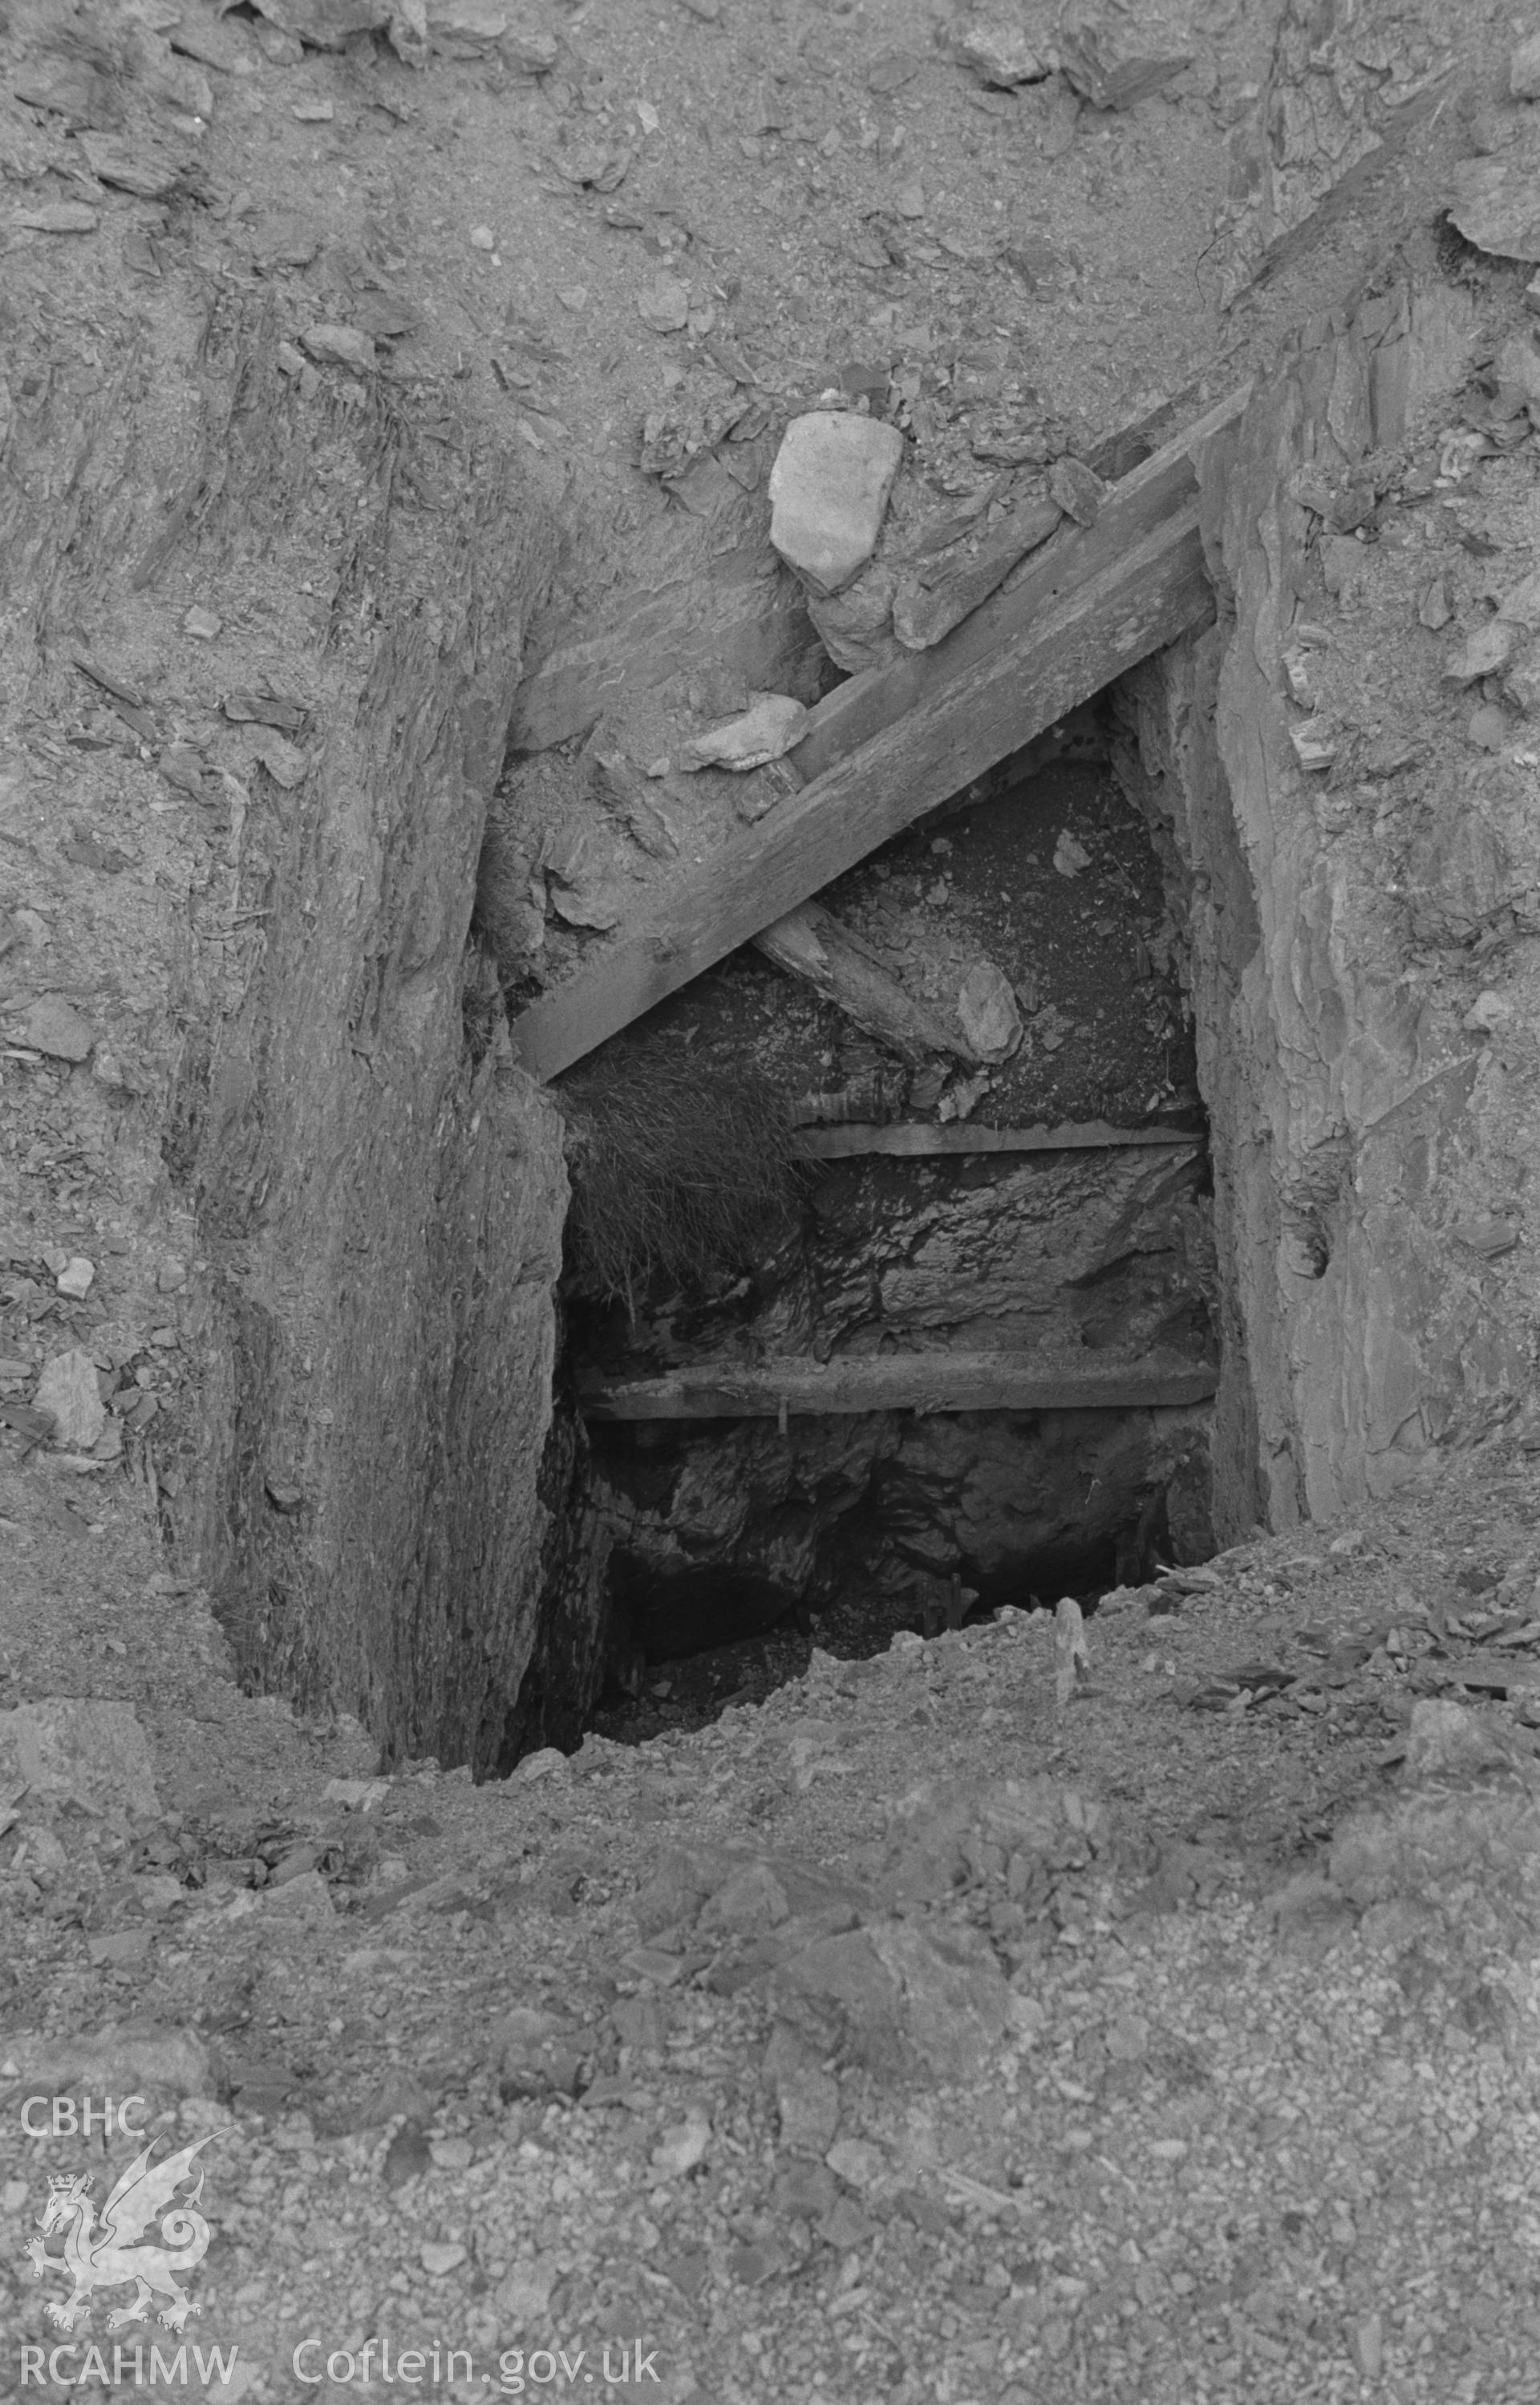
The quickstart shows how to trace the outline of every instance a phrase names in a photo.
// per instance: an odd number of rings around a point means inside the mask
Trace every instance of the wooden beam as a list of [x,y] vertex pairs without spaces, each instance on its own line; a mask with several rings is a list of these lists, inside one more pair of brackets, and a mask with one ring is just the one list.
[[912,1065],[921,1065],[936,1054],[950,1054],[971,1062],[975,1057],[959,1032],[950,1029],[936,1010],[912,994],[878,963],[860,938],[819,905],[810,903],[763,930],[753,939],[756,948],[784,971],[804,979],[864,1031],[873,1034]]
[[602,1421],[851,1414],[899,1410],[926,1413],[988,1411],[1120,1410],[1184,1406],[1206,1400],[1216,1389],[1216,1372],[1190,1362],[1086,1368],[1048,1363],[1031,1353],[935,1353],[847,1357],[825,1363],[798,1355],[740,1369],[707,1366],[650,1379],[586,1384],[580,1393],[584,1416]]
[[899,1122],[884,1125],[852,1123],[800,1129],[793,1137],[793,1151],[805,1158],[829,1160],[871,1155],[917,1158],[1128,1147],[1201,1148],[1207,1140],[1202,1133],[1160,1128],[1121,1129],[1099,1122],[1060,1124],[1055,1127],[1002,1128],[967,1123]]
[[[808,898],[931,809],[1212,611],[1195,494],[1044,611],[1017,640],[1001,643],[729,843],[660,901],[657,917],[606,945],[593,961],[521,1014],[511,1027],[514,1050],[537,1076],[553,1077]],[[1085,539],[1100,535],[1106,513]]]
[[[1008,590],[994,594],[931,650],[859,674],[839,686],[812,710],[808,731],[790,756],[805,780],[813,781],[894,720],[926,701],[1000,646],[1031,639],[1042,616],[1192,501],[1198,489],[1194,457],[1209,439],[1238,421],[1252,389],[1248,383],[1203,413],[1111,487],[1095,525],[1084,529],[1066,524],[1036,551]],[[1088,699],[1096,685],[1075,698]]]

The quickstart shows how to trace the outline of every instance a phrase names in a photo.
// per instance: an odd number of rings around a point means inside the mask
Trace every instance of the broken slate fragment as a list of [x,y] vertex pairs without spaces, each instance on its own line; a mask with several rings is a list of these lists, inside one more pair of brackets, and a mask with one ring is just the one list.
[[52,1413],[55,1425],[54,1442],[61,1450],[79,1452],[90,1451],[103,1432],[107,1414],[101,1399],[96,1368],[90,1355],[77,1347],[50,1358],[42,1371],[33,1401],[36,1409]]
[[319,323],[303,330],[299,338],[301,346],[311,359],[320,364],[333,364],[359,370],[374,367],[376,355],[373,340],[357,328],[342,324]]
[[63,995],[52,994],[40,997],[29,1009],[23,1021],[22,1039],[28,1046],[49,1057],[77,1064],[88,1059],[95,1040],[91,1028]]
[[551,891],[551,907],[567,924],[603,932],[614,927],[621,917],[620,905],[607,889],[596,886]]
[[770,474],[769,491],[772,507],[771,541],[777,553],[819,594],[836,594],[856,576],[875,550],[904,445],[898,429],[870,416],[818,410],[795,418],[788,428]]
[[1502,708],[1495,704],[1484,704],[1474,711],[1467,728],[1467,738],[1475,748],[1491,753],[1501,750],[1507,738],[1507,721]]
[[759,767],[782,756],[801,739],[810,714],[803,704],[788,695],[766,694],[759,696],[749,711],[704,733],[684,746],[679,762],[681,769],[693,771],[711,765],[740,772]]
[[987,5],[967,26],[957,40],[955,54],[959,63],[971,69],[987,88],[1007,89],[1045,79],[1047,69],[1030,41],[1021,13],[1008,5]]
[[69,1300],[84,1300],[94,1283],[95,1270],[93,1263],[85,1256],[71,1256],[55,1278],[56,1291]]
[[16,229],[51,233],[91,233],[97,231],[100,221],[99,212],[88,204],[63,202],[43,204],[20,210],[10,219]]
[[969,1044],[979,1061],[990,1062],[1002,1062],[1015,1053],[1022,1040],[1022,1024],[1013,988],[1003,974],[991,961],[977,963],[963,981],[959,997],[959,1015]]

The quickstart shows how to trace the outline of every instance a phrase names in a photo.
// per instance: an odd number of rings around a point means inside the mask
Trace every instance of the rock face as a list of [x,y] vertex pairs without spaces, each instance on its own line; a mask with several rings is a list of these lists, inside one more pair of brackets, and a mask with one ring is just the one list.
[[816,595],[836,595],[855,578],[875,549],[891,487],[903,457],[903,440],[897,429],[867,416],[833,411],[814,411],[791,422],[770,474],[771,542]]
[[[1217,1509],[1222,1535],[1252,1516],[1327,1518],[1414,1475],[1440,1439],[1478,1432],[1529,1392],[1533,1279],[1521,1247],[1485,1258],[1458,1238],[1466,1221],[1518,1217],[1515,1161],[1533,1156],[1533,1119],[1509,1073],[1532,1011],[1538,854],[1529,775],[1508,755],[1486,762],[1464,749],[1460,698],[1426,704],[1423,765],[1397,795],[1368,781],[1349,805],[1300,773],[1290,739],[1291,702],[1281,663],[1293,612],[1326,618],[1351,669],[1376,640],[1428,643],[1436,696],[1435,638],[1416,632],[1417,588],[1427,573],[1388,544],[1364,548],[1364,578],[1354,597],[1316,597],[1310,512],[1295,495],[1306,467],[1348,474],[1375,448],[1418,442],[1431,456],[1477,336],[1467,298],[1435,284],[1368,301],[1350,323],[1317,321],[1253,399],[1237,435],[1205,461],[1203,480],[1222,621],[1127,681],[1130,732],[1118,770],[1180,858],[1192,890],[1189,970],[1213,1154],[1224,1364],[1215,1424]],[[1512,996],[1495,1036],[1471,1004],[1462,948],[1477,942]],[[1487,563],[1496,593],[1513,586],[1529,564],[1524,518],[1507,557]]]
[[[555,1113],[494,1039],[478,1062],[468,1052],[460,1007],[467,921],[487,795],[498,769],[528,620],[549,570],[553,546],[539,508],[499,458],[447,457],[433,493],[380,506],[372,576],[380,620],[374,638],[289,660],[275,641],[270,674],[308,694],[318,741],[307,804],[246,827],[266,860],[267,950],[245,994],[183,1072],[183,1162],[216,1277],[216,1315],[206,1335],[208,1394],[190,1546],[247,1671],[357,1712],[389,1753],[494,1760],[536,1636],[546,1512],[536,1487],[550,1421],[556,1273],[567,1192]],[[208,440],[219,455],[234,440],[242,464],[222,506],[287,586],[332,573],[263,353],[244,323],[231,328],[203,409]],[[274,1485],[303,1498],[296,1511],[273,1508]]]

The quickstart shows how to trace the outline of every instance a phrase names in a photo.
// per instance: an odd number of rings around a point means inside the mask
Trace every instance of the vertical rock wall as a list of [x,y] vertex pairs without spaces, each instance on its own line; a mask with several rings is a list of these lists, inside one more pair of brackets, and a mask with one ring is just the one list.
[[[1523,1144],[1533,1144],[1511,1044],[1492,1043],[1468,1005],[1532,922],[1539,865],[1522,766],[1473,753],[1463,736],[1470,706],[1439,701],[1437,659],[1416,657],[1419,563],[1408,547],[1442,538],[1394,514],[1413,463],[1429,456],[1478,348],[1476,305],[1432,272],[1305,328],[1203,471],[1219,625],[1127,681],[1122,773],[1154,815],[1165,818],[1191,897],[1191,980],[1215,1166],[1217,1249],[1227,1276],[1215,1481],[1222,1530],[1256,1511],[1275,1525],[1337,1513],[1416,1474],[1433,1448],[1516,1408],[1531,1378],[1533,1303],[1519,1254],[1485,1258],[1472,1211],[1516,1208]],[[1331,775],[1305,772],[1290,736],[1305,713],[1290,697],[1284,657],[1304,621],[1315,674],[1342,700]],[[1331,493],[1379,493],[1391,539],[1353,544],[1333,525]],[[1391,686],[1408,663],[1418,723],[1396,713]]]
[[381,387],[335,390],[304,425],[259,324],[234,312],[210,330],[202,417],[204,461],[222,465],[199,541],[207,597],[270,595],[262,682],[305,704],[303,774],[253,772],[244,834],[242,903],[261,915],[263,940],[248,978],[189,1052],[180,1101],[185,1159],[215,1283],[210,1397],[197,1481],[194,1547],[245,1667],[301,1696],[355,1709],[392,1752],[492,1760],[533,1643],[549,1512],[536,1486],[550,1422],[556,1276],[567,1191],[555,1111],[511,1062],[500,1023],[477,1062],[467,1043],[460,1005],[475,862],[520,670],[523,630],[552,565],[551,531],[513,468],[466,424],[441,423],[426,437],[414,412]]

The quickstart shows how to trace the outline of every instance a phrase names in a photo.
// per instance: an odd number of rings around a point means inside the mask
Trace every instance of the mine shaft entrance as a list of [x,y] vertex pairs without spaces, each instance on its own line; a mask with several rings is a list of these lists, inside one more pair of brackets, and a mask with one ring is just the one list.
[[666,1001],[559,1081],[575,1190],[567,1253],[566,1357],[588,1423],[590,1492],[609,1542],[605,1686],[592,1723],[608,1735],[642,1737],[757,1695],[805,1668],[809,1642],[848,1656],[882,1651],[900,1626],[929,1632],[1004,1604],[1097,1595],[1164,1560],[1200,1560],[1211,1549],[1207,1425],[1219,1343],[1206,1134],[1183,976],[1184,907],[1171,848],[1117,767],[1121,717],[1105,696],[918,820],[818,897],[835,931],[954,1043],[934,1052],[864,1029],[806,977],[747,947]]

